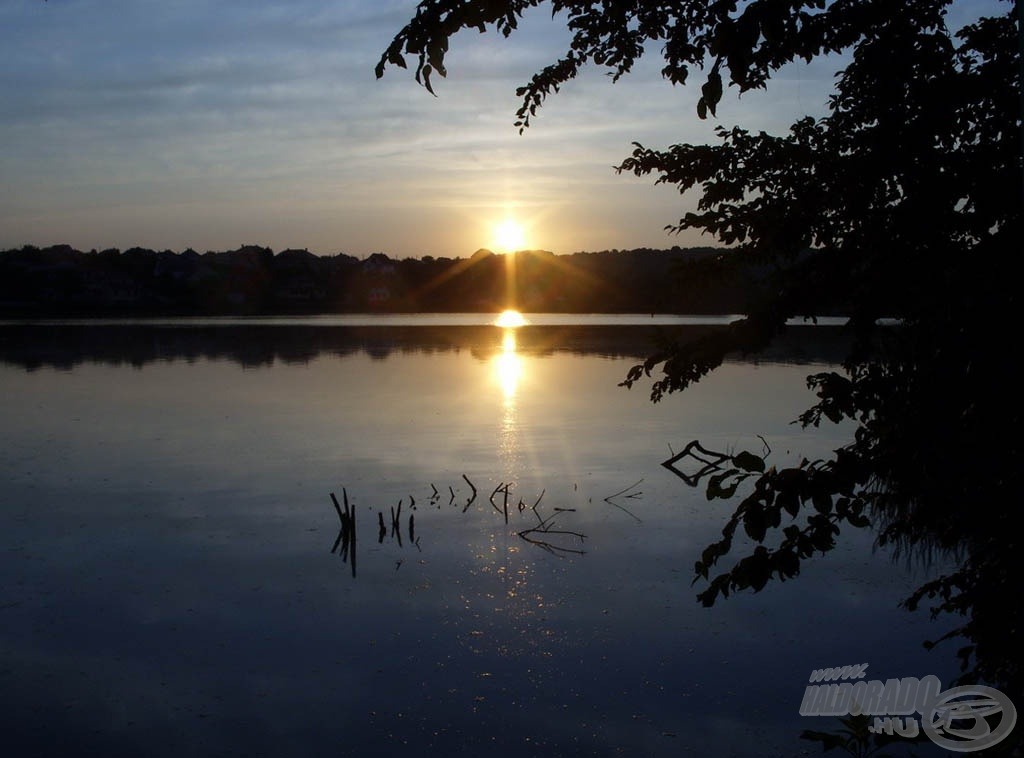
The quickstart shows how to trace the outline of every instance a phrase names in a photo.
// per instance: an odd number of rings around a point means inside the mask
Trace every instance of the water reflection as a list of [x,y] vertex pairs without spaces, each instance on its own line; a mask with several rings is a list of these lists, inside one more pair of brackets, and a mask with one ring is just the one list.
[[499,435],[499,451],[504,464],[504,474],[508,481],[515,481],[518,477],[521,459],[520,425],[517,415],[517,394],[524,372],[524,361],[517,351],[517,327],[511,324],[516,323],[514,318],[508,317],[502,322],[510,325],[503,328],[501,351],[492,358],[494,374],[502,391],[502,414]]
[[344,510],[339,504],[335,494],[330,492],[330,498],[339,518],[340,526],[338,534],[331,551],[332,555],[341,548],[340,555],[343,561],[350,564],[352,576],[356,578],[356,520],[355,509],[350,507],[346,491],[343,489]]
[[[0,555],[3,666],[0,725],[12,755],[318,754],[332,748],[345,754],[546,755],[792,755],[806,721],[797,711],[810,666],[864,660],[886,675],[952,672],[918,644],[933,632],[926,618],[906,617],[895,604],[908,591],[903,572],[869,550],[836,553],[814,574],[705,612],[688,583],[700,548],[721,533],[722,513],[660,466],[668,442],[694,437],[716,450],[763,432],[776,450],[815,455],[836,445],[826,428],[799,449],[789,422],[806,404],[802,368],[732,363],[670,405],[651,406],[644,393],[618,389],[625,362],[606,358],[621,346],[643,352],[649,329],[520,327],[508,352],[499,327],[467,330],[224,328],[132,328],[1,331],[0,528],[8,541]],[[508,400],[494,370],[509,352],[522,363]],[[330,491],[344,511],[345,486],[354,521],[345,555]],[[522,459],[513,478],[495,444],[502,428]],[[803,356],[835,332],[810,328]],[[71,372],[24,369],[86,361]],[[389,352],[385,362],[371,360],[370,344]],[[512,481],[504,524],[505,498],[495,486]],[[588,554],[546,550],[538,541]]]
[[[574,324],[505,326],[497,324],[464,326],[392,326],[383,318],[378,326],[319,326],[283,321],[271,326],[237,324],[153,325],[145,321],[100,325],[85,323],[0,325],[0,362],[32,371],[46,367],[68,370],[84,363],[128,365],[138,368],[160,361],[183,360],[191,364],[200,359],[227,360],[247,368],[268,368],[278,365],[305,365],[324,356],[341,357],[362,353],[381,360],[413,352],[433,354],[456,353],[466,350],[475,355],[492,356],[495,350],[495,328],[501,328],[514,335],[514,350],[501,348],[501,356],[548,356],[565,353],[613,358],[644,358],[656,348],[659,332],[670,330],[673,339],[683,342],[723,327],[715,324],[691,324],[672,326],[638,326]],[[820,362],[839,363],[845,356],[848,345],[837,326],[797,326],[792,327],[759,357],[760,361],[802,364]],[[511,358],[502,358],[502,364],[511,370],[517,365]]]
[[516,332],[514,328],[505,328],[503,332],[501,352],[496,355],[494,359],[495,372],[503,392],[506,407],[514,407],[516,391],[523,373],[523,360],[517,353],[517,347]]

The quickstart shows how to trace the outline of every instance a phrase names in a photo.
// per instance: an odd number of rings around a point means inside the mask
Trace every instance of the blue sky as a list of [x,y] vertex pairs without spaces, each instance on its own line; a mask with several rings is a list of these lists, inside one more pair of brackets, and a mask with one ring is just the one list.
[[[352,1],[268,0],[5,0],[0,5],[0,248],[65,242],[79,248],[229,249],[249,243],[325,253],[465,256],[493,242],[493,226],[508,215],[526,226],[527,244],[557,252],[710,243],[709,237],[668,236],[663,230],[693,203],[672,188],[613,172],[635,140],[652,147],[711,140],[715,121],[700,122],[694,113],[698,87],[674,88],[658,76],[659,58],[653,54],[617,85],[594,68],[546,103],[534,125],[521,136],[515,127],[516,87],[564,51],[568,34],[544,7],[531,14],[512,38],[466,31],[453,40],[447,80],[438,81],[436,99],[416,84],[408,72],[392,68],[379,82],[373,72],[380,54],[415,9],[415,0]],[[717,124],[780,131],[802,114],[820,115],[840,58],[787,67],[767,93],[726,96]]]

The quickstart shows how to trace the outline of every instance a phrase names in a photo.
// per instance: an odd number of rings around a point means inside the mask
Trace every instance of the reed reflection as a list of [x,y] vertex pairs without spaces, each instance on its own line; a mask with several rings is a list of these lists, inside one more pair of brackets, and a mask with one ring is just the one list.
[[340,555],[345,563],[349,563],[353,579],[357,576],[356,565],[357,561],[356,552],[356,519],[355,508],[350,506],[346,490],[343,490],[344,509],[340,506],[334,492],[330,493],[331,500],[340,522],[340,528],[335,542],[330,553],[335,553],[341,547]]
[[[581,556],[587,553],[581,547],[588,537],[583,533],[563,527],[557,520],[565,514],[576,514],[576,508],[554,506],[551,510],[540,507],[546,491],[542,489],[535,499],[512,492],[515,485],[510,481],[500,481],[486,500],[492,508],[477,509],[477,513],[496,513],[503,517],[506,526],[515,522],[515,531],[492,532],[490,538],[492,543],[490,552],[506,554],[504,568],[497,569],[497,573],[513,572],[510,556],[519,552],[519,547],[508,547],[507,538],[517,536],[525,543],[538,547],[556,557]],[[378,545],[383,545],[390,535],[390,544],[401,550],[408,546],[422,553],[416,517],[417,497],[409,494],[407,516],[403,517],[404,498],[399,499],[397,506],[381,507],[376,511]],[[328,495],[339,520],[339,530],[330,552],[338,555],[350,566],[352,577],[356,578],[356,506],[348,500],[347,488],[342,487],[342,503],[333,492]],[[462,477],[470,492],[460,487],[458,496],[454,485],[448,484],[445,488],[449,494],[446,504],[465,515],[476,502],[479,493],[475,485],[465,473]],[[445,500],[441,490],[432,482],[425,504],[427,515],[442,510]],[[607,498],[606,502],[626,512],[638,521],[636,516],[612,500],[637,487],[633,485]],[[385,520],[386,510],[390,513],[390,533]],[[405,561],[401,558],[395,561],[396,571]],[[494,543],[499,538],[506,541],[500,547]],[[637,497],[641,493],[633,492],[625,497]],[[408,534],[408,543],[403,542],[403,532]],[[525,569],[513,569],[525,576]],[[524,520],[528,526],[519,530]]]

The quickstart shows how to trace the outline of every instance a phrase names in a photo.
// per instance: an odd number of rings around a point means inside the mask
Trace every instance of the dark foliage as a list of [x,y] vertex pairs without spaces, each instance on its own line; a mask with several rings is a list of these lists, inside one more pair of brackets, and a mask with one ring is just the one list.
[[467,259],[433,257],[393,259],[379,252],[364,260],[347,255],[318,256],[303,250],[274,251],[258,246],[244,246],[236,250],[202,254],[136,249],[83,253],[63,244],[41,249],[30,247],[0,252],[0,315],[31,315],[335,313],[342,312],[490,312],[512,307],[531,312],[645,312],[740,313],[766,283],[762,270],[711,248],[606,251],[557,256],[544,251],[521,251],[514,256],[515,302],[509,302],[507,257],[480,250]]

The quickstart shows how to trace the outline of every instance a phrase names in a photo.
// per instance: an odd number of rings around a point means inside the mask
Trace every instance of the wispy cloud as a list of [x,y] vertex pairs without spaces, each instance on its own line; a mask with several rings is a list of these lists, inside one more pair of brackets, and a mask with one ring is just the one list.
[[[589,70],[549,101],[527,135],[514,129],[515,88],[564,51],[568,33],[543,10],[528,15],[521,32],[510,39],[464,31],[451,44],[449,79],[438,83],[437,99],[415,84],[409,72],[393,69],[379,82],[372,71],[382,50],[413,12],[416,2],[184,0],[10,0],[0,6],[0,245],[65,241],[77,246],[230,247],[244,240],[330,252],[466,255],[480,245],[489,220],[506,206],[536,214],[536,245],[560,251],[680,243],[661,232],[683,211],[675,191],[615,173],[611,167],[629,153],[632,139],[654,146],[712,140],[714,124],[695,118],[696,89],[672,87],[660,79],[657,55],[641,62],[632,76],[613,86],[599,71]],[[791,67],[766,96],[756,93],[723,104],[721,120],[779,131],[804,112],[820,113],[839,60]]]

